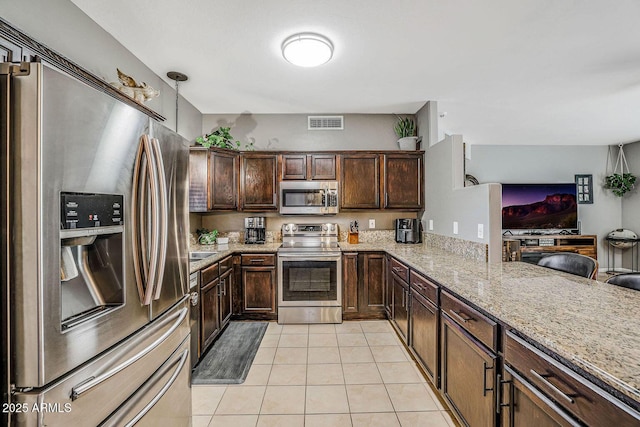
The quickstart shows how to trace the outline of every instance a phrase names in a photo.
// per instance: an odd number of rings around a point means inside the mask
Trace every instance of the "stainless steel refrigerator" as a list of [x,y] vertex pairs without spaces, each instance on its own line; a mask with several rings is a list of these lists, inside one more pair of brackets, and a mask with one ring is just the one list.
[[138,110],[88,86],[48,64],[36,63],[0,64],[2,131],[2,268],[4,393],[12,426],[189,425],[191,405],[190,388],[188,290],[188,142]]

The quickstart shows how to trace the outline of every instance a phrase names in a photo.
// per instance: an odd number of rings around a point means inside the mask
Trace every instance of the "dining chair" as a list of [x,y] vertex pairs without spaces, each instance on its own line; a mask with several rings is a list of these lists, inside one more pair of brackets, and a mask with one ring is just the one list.
[[592,258],[584,255],[568,252],[570,253],[555,253],[545,256],[539,260],[537,265],[552,269],[577,275],[588,278],[595,279],[598,269],[598,262]]
[[636,290],[640,290],[640,273],[621,273],[623,274],[618,274],[611,277],[606,280],[606,283],[608,283],[619,286]]

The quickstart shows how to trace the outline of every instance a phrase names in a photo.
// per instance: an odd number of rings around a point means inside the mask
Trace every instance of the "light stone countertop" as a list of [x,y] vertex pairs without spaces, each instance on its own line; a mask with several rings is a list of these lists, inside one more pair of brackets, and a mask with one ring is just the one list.
[[231,243],[225,245],[192,245],[190,249],[191,252],[200,251],[213,251],[217,252],[216,254],[198,261],[190,262],[190,274],[207,267],[220,260],[234,253],[276,253],[282,242],[275,242],[277,243],[253,244]]
[[[640,411],[640,292],[520,262],[491,264],[466,258],[443,250],[421,244],[398,244],[394,242],[380,242],[353,244],[339,242],[342,252],[384,251],[388,253],[479,308],[490,316],[517,330],[544,351],[553,353],[581,370],[610,392]],[[277,242],[261,245],[231,244],[223,246],[192,246],[191,250],[215,250],[217,254],[203,260],[190,263],[190,271],[195,272],[233,253],[275,253],[281,244]]]
[[640,292],[520,262],[490,264],[469,259],[422,244],[370,243],[353,245],[341,242],[342,251],[384,251],[424,274],[473,304],[488,314],[517,330],[544,347],[603,383],[604,387],[636,408],[640,408]]

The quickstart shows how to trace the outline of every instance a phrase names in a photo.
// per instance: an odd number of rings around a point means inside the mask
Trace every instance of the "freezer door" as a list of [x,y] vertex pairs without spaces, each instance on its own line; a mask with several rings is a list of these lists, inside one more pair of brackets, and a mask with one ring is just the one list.
[[[14,398],[15,405],[29,410],[14,414],[14,423],[18,426],[68,425],[73,426],[97,426],[109,419],[119,421],[114,423],[110,421],[107,425],[124,425],[129,421],[145,416],[141,425],[146,425],[148,419],[156,419],[160,411],[166,419],[175,417],[176,424],[158,423],[154,425],[188,425],[190,408],[189,361],[189,302],[186,296],[179,304],[131,337],[70,376],[39,393],[18,393]],[[169,407],[173,410],[171,414],[161,409]]]
[[[2,242],[9,252],[12,291],[11,316],[12,352],[14,356],[12,382],[18,388],[43,387],[110,348],[148,323],[150,308],[141,304],[136,285],[131,254],[131,194],[133,171],[140,136],[148,130],[149,118],[140,112],[92,88],[45,64],[30,63],[28,75],[11,77],[12,100],[8,142],[13,159],[11,175],[14,179],[8,194],[11,211],[11,234]],[[62,258],[70,256],[61,243],[61,192],[120,195],[124,196],[124,229],[122,233],[121,259],[117,260],[110,254],[111,260],[122,266],[123,278],[111,286],[124,290],[116,308],[107,309],[86,321],[63,325],[62,317],[69,312],[62,304],[62,292],[72,293],[76,291],[63,283]],[[102,254],[109,252],[109,246],[103,246]],[[97,256],[95,263],[105,260]]]

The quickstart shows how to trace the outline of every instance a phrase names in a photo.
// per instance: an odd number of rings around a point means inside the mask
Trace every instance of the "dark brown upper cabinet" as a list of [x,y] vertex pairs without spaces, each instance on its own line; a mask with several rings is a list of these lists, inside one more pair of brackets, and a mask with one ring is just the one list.
[[384,154],[384,170],[383,174],[384,186],[384,198],[383,207],[386,209],[421,210],[424,206],[424,176],[423,178],[422,154]]
[[237,191],[238,187],[238,154],[234,152],[213,150],[197,147],[191,147],[190,151],[189,166],[190,175],[189,180],[190,184],[189,191],[189,204],[191,212],[204,212],[214,210],[236,210],[238,205]]
[[233,153],[211,152],[209,159],[211,182],[211,201],[210,210],[233,210],[237,209],[237,185],[238,155]]
[[345,210],[352,209],[380,209],[380,156],[377,154],[342,154],[341,159],[340,190],[340,208]]
[[281,180],[336,180],[336,154],[283,154],[281,158],[282,172]]
[[272,154],[245,153],[241,156],[240,181],[241,209],[245,211],[258,211],[277,210],[277,154]]

